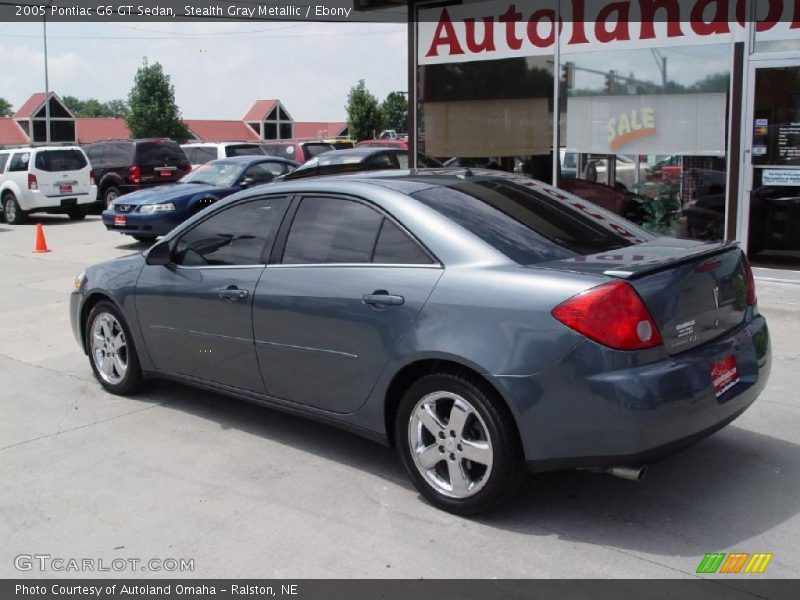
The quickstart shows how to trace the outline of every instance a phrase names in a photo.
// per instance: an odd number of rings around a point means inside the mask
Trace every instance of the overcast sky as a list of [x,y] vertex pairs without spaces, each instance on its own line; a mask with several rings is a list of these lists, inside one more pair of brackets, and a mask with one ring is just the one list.
[[[407,35],[404,24],[312,23],[249,23],[48,23],[49,88],[59,94],[105,101],[128,96],[136,70],[146,55],[151,62],[160,62],[175,86],[176,100],[185,118],[241,119],[256,99],[279,98],[295,120],[344,121],[347,91],[360,79],[366,79],[367,87],[381,100],[392,90],[406,90]],[[17,108],[33,93],[44,90],[44,67],[41,23],[0,23],[0,94]]]

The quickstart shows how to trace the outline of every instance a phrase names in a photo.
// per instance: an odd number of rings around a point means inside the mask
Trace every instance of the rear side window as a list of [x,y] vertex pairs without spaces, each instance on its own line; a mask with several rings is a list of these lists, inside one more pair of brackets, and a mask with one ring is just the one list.
[[372,261],[373,252],[383,217],[372,209],[355,201],[333,198],[308,197],[303,199],[293,221],[284,252],[283,262],[289,264],[350,263],[368,263]]
[[107,147],[107,151],[104,159],[104,163],[114,165],[126,165],[131,164],[132,156],[133,144],[122,142],[120,143],[109,143]]
[[404,232],[396,225],[385,217],[377,241],[373,258],[373,263],[388,264],[432,264],[431,258]]
[[105,148],[105,144],[94,144],[86,147],[86,153],[88,158],[93,165],[101,164]]
[[186,154],[189,161],[194,164],[203,164],[218,158],[217,152],[215,148],[205,147],[194,147],[186,150]]
[[76,171],[84,169],[88,164],[87,160],[83,152],[73,149],[66,149],[62,150],[50,150],[37,152],[35,160],[35,168],[39,170],[48,172],[63,171]]
[[159,141],[157,142],[142,142],[137,144],[136,155],[136,164],[147,166],[176,166],[187,162],[186,156],[178,144],[171,142]]
[[263,154],[260,146],[253,144],[243,144],[241,145],[226,146],[225,151],[226,157],[242,156],[259,155]]
[[397,168],[397,166],[393,158],[390,153],[380,153],[368,157],[365,163],[371,166],[378,168],[384,168],[388,169]]
[[262,152],[267,155],[274,156],[296,160],[296,154],[294,145],[288,144],[266,144],[262,146]]
[[9,167],[9,172],[16,171],[27,171],[30,157],[30,152],[23,152],[21,153],[16,153],[12,156]]
[[176,264],[187,266],[218,266],[257,265],[262,263],[262,252],[266,246],[270,248],[289,202],[287,197],[271,197],[234,205],[206,219],[180,237],[175,247],[175,258]]
[[306,143],[302,145],[304,150],[306,160],[307,160],[322,153],[327,152],[334,149],[332,145],[325,143]]
[[494,178],[475,178],[453,184],[421,191],[412,195],[419,201],[443,214],[516,262],[526,265],[613,250],[651,239],[653,236],[624,220],[587,202],[563,193],[565,200],[575,199],[574,203],[563,201],[506,179]]
[[3,173],[8,162],[9,156],[9,154],[0,154],[0,173]]

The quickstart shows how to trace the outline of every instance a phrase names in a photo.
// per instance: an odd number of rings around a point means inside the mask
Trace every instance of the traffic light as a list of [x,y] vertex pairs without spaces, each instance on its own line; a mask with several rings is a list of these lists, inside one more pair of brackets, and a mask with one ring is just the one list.
[[562,67],[562,79],[564,82],[566,89],[571,89],[574,87],[575,67],[574,62],[565,62]]
[[615,70],[610,70],[608,74],[606,74],[605,79],[605,91],[610,94],[617,94],[617,75]]

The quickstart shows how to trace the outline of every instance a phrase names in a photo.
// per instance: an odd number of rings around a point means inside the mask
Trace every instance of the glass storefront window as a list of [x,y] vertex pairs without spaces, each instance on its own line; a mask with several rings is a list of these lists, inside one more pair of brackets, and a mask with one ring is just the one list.
[[750,198],[748,249],[751,258],[758,262],[780,266],[797,263],[800,258],[800,66],[756,68],[752,141],[752,190]]
[[553,78],[553,57],[533,57],[427,65],[418,67],[419,108],[418,115],[419,149],[450,167],[479,167],[526,173],[540,180],[551,181],[552,168]]
[[561,58],[560,176],[559,186],[614,211],[658,233],[683,237],[715,240],[724,238],[726,177],[726,143],[728,95],[730,82],[730,44],[579,53],[564,53]]

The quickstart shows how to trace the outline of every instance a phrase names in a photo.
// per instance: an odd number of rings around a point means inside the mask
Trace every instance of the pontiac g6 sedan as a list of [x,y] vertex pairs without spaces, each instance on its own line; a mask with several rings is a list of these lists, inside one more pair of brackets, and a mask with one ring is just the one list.
[[584,468],[640,479],[645,465],[713,433],[740,415],[764,388],[771,365],[767,321],[759,314],[749,263],[736,244],[695,242],[653,236],[618,216],[561,191],[526,178],[487,170],[387,171],[277,183],[232,195],[187,220],[146,252],[95,265],[77,277],[71,299],[71,325],[99,383],[113,394],[132,394],[146,378],[168,378],[331,423],[396,447],[408,474],[423,495],[436,506],[458,514],[477,514],[509,496],[525,471]]

